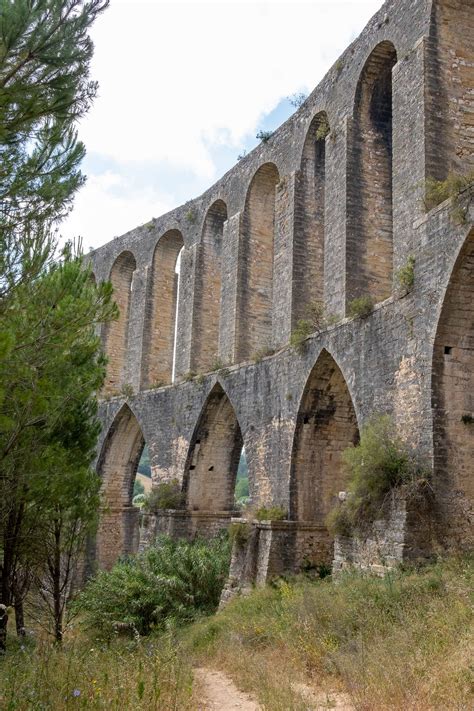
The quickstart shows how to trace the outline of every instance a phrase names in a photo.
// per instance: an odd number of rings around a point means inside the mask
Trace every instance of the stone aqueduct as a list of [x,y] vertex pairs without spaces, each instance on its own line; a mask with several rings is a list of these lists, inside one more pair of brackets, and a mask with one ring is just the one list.
[[[433,466],[432,498],[427,515],[402,503],[380,535],[378,554],[395,559],[429,553],[438,546],[461,548],[473,546],[472,511],[474,492],[474,239],[469,188],[459,197],[464,213],[461,220],[450,199],[427,211],[423,205],[427,177],[443,181],[449,173],[470,173],[474,162],[474,0],[388,0],[295,114],[200,197],[108,243],[92,254],[95,278],[112,280],[121,317],[101,333],[109,361],[101,408],[103,427],[97,463],[105,504],[96,544],[97,563],[106,567],[138,546],[138,514],[131,501],[135,471],[145,441],[149,447],[154,482],[178,479],[185,495],[185,507],[159,515],[153,529],[177,535],[209,535],[227,524],[232,515],[236,470],[241,448],[245,446],[252,500],[258,505],[278,505],[288,511],[288,521],[256,524],[254,579],[276,570],[298,568],[303,560],[331,562],[334,544],[325,526],[325,516],[345,482],[340,452],[357,439],[361,424],[374,412],[389,412],[401,433]],[[336,323],[309,337],[302,355],[289,347],[290,335],[311,304],[321,300]],[[347,318],[349,301],[369,294],[377,304],[368,318]],[[399,289],[396,274],[412,256],[415,260],[415,281],[409,294]]]

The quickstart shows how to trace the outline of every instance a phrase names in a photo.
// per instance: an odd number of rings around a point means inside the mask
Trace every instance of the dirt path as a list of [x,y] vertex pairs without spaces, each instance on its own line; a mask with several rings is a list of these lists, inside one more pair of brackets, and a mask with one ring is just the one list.
[[251,698],[251,696],[238,690],[234,683],[222,672],[204,668],[199,668],[194,670],[194,675],[202,693],[202,704],[199,708],[199,711],[261,711],[261,707]]

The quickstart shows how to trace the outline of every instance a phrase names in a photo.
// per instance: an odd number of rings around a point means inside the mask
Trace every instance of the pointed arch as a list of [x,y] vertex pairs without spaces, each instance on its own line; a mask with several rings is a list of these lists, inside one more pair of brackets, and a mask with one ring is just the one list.
[[357,443],[359,439],[359,433],[356,415],[349,389],[341,370],[328,351],[323,350],[312,370],[305,387],[298,412],[293,447],[290,486],[290,519],[316,523],[321,526],[325,526],[325,518],[337,500],[338,492],[346,488],[346,476],[342,461],[342,452],[348,447]]
[[397,61],[397,54],[394,45],[388,41],[384,41],[375,47],[365,63],[358,82],[355,98],[352,144],[352,153],[348,167],[348,213],[349,219],[346,248],[346,284],[347,300],[364,295],[370,295],[377,303],[390,296],[392,289],[393,261],[392,174],[392,71]]
[[119,411],[106,436],[97,465],[97,470],[101,479],[101,511],[97,537],[97,559],[100,568],[109,569],[121,555],[133,553],[138,550],[138,537],[139,511],[132,503],[134,482],[139,462],[145,443],[144,437],[137,418],[126,403]]
[[294,297],[293,306],[293,322],[305,317],[308,305],[323,300],[324,278],[325,205],[325,171],[326,137],[329,132],[329,122],[326,112],[322,111],[313,118],[306,135],[302,153],[300,171],[297,187],[295,217],[295,232],[293,270]]
[[271,345],[272,331],[273,264],[274,254],[274,246],[276,187],[280,180],[278,169],[274,163],[266,163],[258,169],[252,179],[247,192],[242,223],[241,246],[239,257],[239,294],[238,317],[237,360],[244,360],[249,358],[258,350]]
[[136,269],[136,259],[130,251],[124,251],[118,256],[113,265],[110,274],[110,280],[114,289],[113,297],[119,309],[119,318],[115,321],[108,323],[104,330],[104,349],[108,359],[104,389],[104,394],[118,394],[124,382],[127,356],[130,321],[130,313],[131,297],[134,273]]
[[221,258],[224,223],[227,219],[227,206],[223,200],[219,199],[212,204],[207,212],[203,226],[201,242],[199,248],[195,287],[195,313],[193,321],[193,342],[191,371],[206,371],[210,370],[218,355],[218,344],[221,294],[221,273],[222,263]]
[[434,342],[432,376],[433,435],[434,453],[434,483],[439,503],[449,518],[449,535],[454,537],[453,543],[462,547],[473,544],[474,488],[474,260],[474,229],[471,229],[460,252],[452,272],[443,303]]
[[184,242],[181,232],[175,228],[165,233],[159,240],[155,249],[147,289],[147,297],[145,307],[145,315],[142,368],[142,387],[148,388],[171,383],[173,374],[176,320],[178,304],[178,296],[179,276],[177,272],[177,264],[180,253],[184,246]]
[[186,494],[187,510],[217,512],[231,511],[235,508],[234,495],[237,472],[243,445],[242,433],[233,406],[221,385],[217,383],[211,391],[205,403],[192,438],[185,468],[183,487]]

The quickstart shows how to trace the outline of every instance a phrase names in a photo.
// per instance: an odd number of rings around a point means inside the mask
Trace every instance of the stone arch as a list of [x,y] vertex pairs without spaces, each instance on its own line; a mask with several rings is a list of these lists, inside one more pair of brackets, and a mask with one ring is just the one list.
[[392,147],[393,141],[392,112],[392,70],[397,61],[396,49],[390,41],[383,41],[372,51],[363,68],[356,88],[353,122],[352,147],[348,168],[348,226],[346,248],[346,295],[348,301],[356,297],[370,295],[377,303],[390,296],[392,289],[393,264]]
[[329,132],[329,122],[326,112],[321,111],[312,119],[304,142],[297,185],[294,228],[295,232],[293,263],[293,318],[295,322],[299,319],[305,317],[308,305],[323,300],[325,220],[325,170],[326,136]]
[[234,510],[234,495],[237,471],[243,444],[242,433],[233,407],[227,395],[220,384],[216,383],[205,402],[191,441],[184,474],[183,486],[186,496],[186,504],[189,511],[225,512]]
[[249,359],[256,351],[271,345],[272,333],[273,260],[274,246],[276,187],[280,180],[278,169],[273,163],[266,163],[257,170],[250,183],[246,197],[242,223],[241,246],[239,257],[239,294],[238,317],[237,360]]
[[193,322],[193,330],[191,371],[206,371],[210,370],[218,355],[218,345],[221,291],[222,244],[224,224],[228,217],[226,203],[219,198],[211,205],[206,214],[203,225],[201,243],[199,247],[195,286],[195,312]]
[[180,231],[175,228],[167,232],[159,239],[154,252],[147,289],[143,346],[142,375],[142,385],[144,389],[172,383],[173,371],[176,320],[178,304],[178,294],[179,278],[176,267],[180,253],[184,246],[183,237]]
[[359,441],[359,433],[357,419],[352,399],[345,379],[341,370],[332,356],[323,349],[310,374],[303,393],[297,417],[293,446],[290,485],[290,519],[308,522],[324,527],[326,516],[336,502],[338,493],[346,488],[346,474],[343,467],[342,454],[343,450]]
[[104,394],[118,394],[123,386],[127,361],[128,341],[129,337],[131,297],[134,273],[136,269],[136,259],[130,251],[124,251],[118,256],[113,265],[110,274],[110,278],[114,291],[114,299],[119,309],[119,316],[117,320],[106,324],[104,331],[104,349],[108,359],[104,389]]
[[143,434],[137,419],[129,406],[125,404],[117,414],[104,441],[96,470],[101,478],[101,510],[97,538],[97,559],[99,568],[110,569],[121,555],[136,553],[138,548],[139,526],[139,510],[132,504],[133,488],[137,469],[145,442]]
[[474,269],[474,229],[471,229],[455,263],[446,292],[437,327],[433,353],[432,387],[434,463],[434,484],[439,504],[448,518],[448,525],[444,527],[443,537],[457,546],[472,547],[474,540],[473,530],[474,498]]

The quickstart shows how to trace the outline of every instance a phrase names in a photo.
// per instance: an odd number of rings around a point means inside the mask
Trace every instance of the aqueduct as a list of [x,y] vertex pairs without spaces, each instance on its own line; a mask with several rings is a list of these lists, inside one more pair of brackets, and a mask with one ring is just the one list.
[[[472,546],[474,482],[474,245],[470,188],[438,205],[426,207],[426,180],[444,180],[450,174],[472,174],[474,166],[474,8],[472,0],[388,0],[300,107],[271,137],[242,159],[202,196],[106,244],[92,254],[95,278],[112,281],[121,317],[101,333],[109,361],[100,410],[103,426],[97,462],[106,503],[97,540],[97,559],[104,567],[138,546],[138,515],[131,505],[133,479],[144,442],[149,446],[154,484],[177,479],[182,488],[184,505],[158,516],[155,529],[177,535],[211,535],[227,525],[233,514],[233,492],[239,455],[245,446],[252,502],[258,505],[278,505],[288,512],[286,521],[260,523],[256,578],[283,569],[296,569],[305,560],[331,562],[335,546],[325,526],[325,515],[346,483],[340,452],[357,441],[361,425],[375,412],[390,413],[399,432],[432,467],[432,499],[428,522],[402,504],[382,531],[378,553],[393,560],[429,553],[438,546],[458,549]],[[309,336],[301,353],[288,345],[296,325],[314,303],[322,302],[333,323]],[[369,295],[376,305],[366,318],[348,318],[352,299]],[[401,289],[397,275],[412,257],[415,261],[413,288]],[[347,555],[362,556],[353,547]]]

